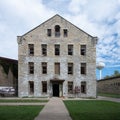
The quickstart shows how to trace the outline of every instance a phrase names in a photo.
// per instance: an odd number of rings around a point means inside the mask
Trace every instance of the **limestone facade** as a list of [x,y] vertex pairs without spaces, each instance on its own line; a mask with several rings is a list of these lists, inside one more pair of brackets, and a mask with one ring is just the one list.
[[73,96],[82,97],[96,97],[96,49],[97,37],[94,37],[85,32],[66,20],[62,17],[58,15],[56,15],[51,18],[35,28],[23,35],[17,37],[18,47],[18,61],[19,65],[18,80],[18,93],[19,97],[31,96],[38,97],[42,97],[46,96],[49,97],[56,96],[63,97],[61,96],[68,97],[75,97]]

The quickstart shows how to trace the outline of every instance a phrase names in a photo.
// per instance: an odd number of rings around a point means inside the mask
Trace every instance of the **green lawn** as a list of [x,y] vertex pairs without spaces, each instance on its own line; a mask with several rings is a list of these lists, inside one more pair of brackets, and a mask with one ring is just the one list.
[[41,110],[42,110],[43,106],[0,106],[0,120],[34,120],[34,118],[38,115]]
[[67,100],[69,101],[64,101],[65,104],[73,120],[120,120],[120,103],[118,103],[107,101],[89,100],[85,100],[77,101],[75,100],[71,101]]
[[23,102],[27,103],[25,102],[29,103],[33,103],[36,102],[34,103],[38,102],[36,103],[41,102],[48,102],[48,100],[44,100],[30,99],[0,99],[0,103],[6,102],[13,103],[18,103],[22,102],[23,104]]

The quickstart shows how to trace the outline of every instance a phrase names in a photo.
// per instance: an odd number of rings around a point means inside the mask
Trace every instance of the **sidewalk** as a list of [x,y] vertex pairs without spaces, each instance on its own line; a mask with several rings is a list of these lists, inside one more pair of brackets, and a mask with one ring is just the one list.
[[48,103],[47,103],[43,109],[35,119],[36,120],[72,120],[70,116],[69,115],[69,114],[61,98],[51,98]]
[[120,98],[115,98],[107,97],[99,96],[98,95],[97,100],[106,100],[116,102],[120,102]]

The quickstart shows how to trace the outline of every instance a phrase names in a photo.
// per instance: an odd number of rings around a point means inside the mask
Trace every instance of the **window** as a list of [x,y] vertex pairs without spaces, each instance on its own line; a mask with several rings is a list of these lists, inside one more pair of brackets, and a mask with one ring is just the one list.
[[85,76],[86,72],[86,63],[81,63],[81,74],[84,74]]
[[68,45],[68,55],[73,55],[73,45]]
[[55,45],[55,55],[60,55],[60,45]]
[[34,74],[34,63],[33,62],[29,62],[29,74]]
[[42,81],[42,91],[43,93],[47,93],[47,81]]
[[42,44],[41,47],[42,51],[42,55],[46,56],[47,54],[47,45],[46,44]]
[[47,74],[47,64],[48,63],[44,62],[42,64],[42,74]]
[[83,81],[81,83],[81,93],[86,93],[86,83],[87,82]]
[[73,93],[73,82],[68,82],[68,91],[69,95],[71,93]]
[[29,54],[30,55],[32,55],[33,57],[34,53],[34,44],[28,44]]
[[47,29],[47,36],[49,36],[50,38],[51,34],[51,29]]
[[68,63],[68,74],[73,74],[73,63]]
[[86,45],[81,45],[81,55],[86,55]]
[[63,29],[64,38],[65,37],[69,36],[68,35],[68,33],[67,29]]
[[55,63],[55,74],[60,74],[60,63]]
[[60,37],[60,27],[61,26],[57,25],[55,27],[55,37]]
[[29,92],[30,94],[34,94],[34,82],[33,81],[29,81]]

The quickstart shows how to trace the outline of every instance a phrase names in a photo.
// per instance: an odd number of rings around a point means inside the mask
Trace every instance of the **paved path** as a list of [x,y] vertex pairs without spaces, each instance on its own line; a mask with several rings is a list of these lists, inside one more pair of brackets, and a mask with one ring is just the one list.
[[43,109],[35,119],[36,120],[72,120],[70,116],[69,115],[69,114],[61,98],[53,98],[55,97],[51,98],[44,108]]
[[120,102],[120,98],[115,98],[107,97],[99,96],[98,95],[97,100],[106,100],[116,102]]
[[8,103],[0,103],[0,106],[15,106],[26,105],[24,106],[31,105],[35,106],[34,105],[36,106],[37,105],[45,105],[46,103],[47,102],[41,103],[36,103],[38,102],[34,103],[16,103],[18,102],[14,103],[10,103],[6,102]]

